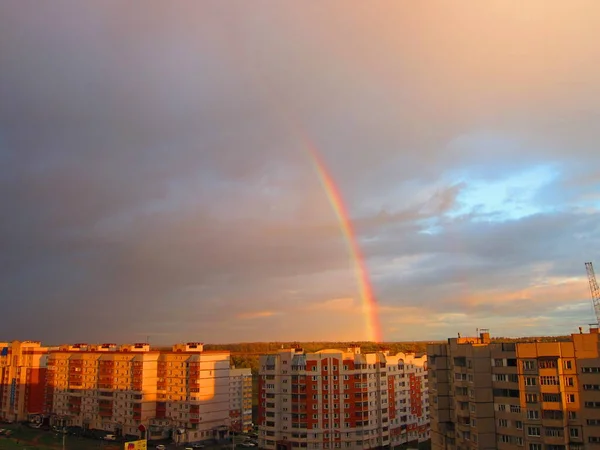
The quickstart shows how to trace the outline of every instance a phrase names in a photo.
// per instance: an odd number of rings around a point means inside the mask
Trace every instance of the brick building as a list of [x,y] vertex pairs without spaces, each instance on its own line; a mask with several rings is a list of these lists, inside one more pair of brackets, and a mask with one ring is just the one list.
[[34,341],[14,341],[10,343],[0,343],[0,420],[21,421],[27,420],[32,415],[41,415],[44,410],[44,396],[47,356],[48,348],[42,346],[40,342]]
[[230,415],[230,421],[231,429],[236,432],[248,432],[252,430],[252,376],[251,369],[247,368],[242,368],[238,369],[231,369],[229,377]]
[[175,442],[181,443],[222,436],[227,433],[229,418],[229,377],[230,357],[229,352],[206,352],[200,343],[177,344],[167,351],[152,350],[147,343],[128,345],[105,344],[97,345],[80,344],[63,346],[49,353],[46,393],[46,411],[52,415],[52,424],[104,430],[119,435],[147,436],[152,439],[172,437]]
[[392,356],[387,352],[361,353],[359,347],[351,347],[346,350],[325,350],[314,353],[305,353],[301,348],[282,350],[275,354],[260,356],[259,396],[259,447],[267,449],[285,449],[301,447],[315,449],[352,448],[370,449],[410,442],[423,441],[429,439],[426,357],[417,358],[413,355],[400,354]]
[[541,342],[534,340],[527,342],[492,343],[489,333],[485,330],[475,337],[461,337],[449,339],[447,344],[428,345],[432,440],[432,449],[481,449],[570,450],[600,447],[600,345],[598,329],[594,326],[589,333],[574,334],[566,342]]

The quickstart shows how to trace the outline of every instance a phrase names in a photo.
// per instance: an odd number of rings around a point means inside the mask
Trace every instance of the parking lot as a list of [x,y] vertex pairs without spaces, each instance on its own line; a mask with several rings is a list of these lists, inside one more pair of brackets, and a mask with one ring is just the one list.
[[[0,429],[10,430],[10,436],[0,436],[0,450],[60,450],[112,450],[123,450],[123,443],[62,434],[51,431],[41,430],[18,424],[0,424]],[[221,450],[234,448],[245,448],[248,444],[244,445],[250,438],[246,436],[235,436],[235,441],[230,440],[226,442],[206,444],[201,449],[212,450]],[[193,448],[193,444],[181,444],[177,446],[168,442],[148,442],[148,450],[156,450],[157,445],[164,445],[165,450],[183,450],[187,448]],[[258,448],[254,444],[252,448]]]

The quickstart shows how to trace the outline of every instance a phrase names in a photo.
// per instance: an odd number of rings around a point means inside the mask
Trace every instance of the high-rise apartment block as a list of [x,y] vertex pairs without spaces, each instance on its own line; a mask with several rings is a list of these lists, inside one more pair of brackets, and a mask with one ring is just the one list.
[[44,407],[44,395],[46,372],[47,348],[42,346],[40,342],[34,341],[14,341],[10,343],[0,343],[0,420],[19,421],[27,420],[30,415],[43,413]]
[[432,449],[486,449],[569,450],[600,447],[600,345],[598,329],[594,327],[587,333],[573,334],[567,342],[542,342],[538,340],[511,342],[492,342],[488,330],[482,330],[477,337],[461,337],[448,339],[448,344],[433,344],[428,346],[432,443]]
[[251,431],[253,426],[252,419],[252,376],[251,369],[247,368],[234,369],[229,370],[229,390],[230,404],[229,408],[231,429],[237,432],[247,432]]
[[151,349],[147,343],[128,345],[105,344],[97,345],[80,344],[63,346],[49,353],[46,393],[46,411],[51,414],[53,424],[103,430],[119,435],[129,435],[157,439],[171,437],[178,443],[223,437],[230,429],[230,354],[224,351],[204,351],[201,343],[177,344],[167,351]]
[[314,353],[306,353],[299,348],[282,350],[275,354],[261,356],[259,372],[259,447],[266,449],[288,449],[300,447],[314,449],[332,449],[339,448],[368,449],[392,446],[429,439],[429,415],[426,358],[408,354],[391,355],[386,351],[362,354],[359,347],[352,347],[347,350],[324,350]]

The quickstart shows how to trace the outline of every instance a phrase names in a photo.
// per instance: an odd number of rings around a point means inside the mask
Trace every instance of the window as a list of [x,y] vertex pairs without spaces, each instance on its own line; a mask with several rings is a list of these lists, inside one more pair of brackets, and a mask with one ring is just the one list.
[[569,403],[574,403],[576,402],[576,398],[575,394],[566,394],[566,402]]
[[516,422],[515,420],[515,425],[516,429],[523,429],[523,422],[519,420],[517,420]]
[[555,360],[540,360],[538,364],[538,367],[541,369],[556,368],[557,366],[557,361]]
[[573,438],[579,438],[579,429],[577,428],[570,428],[569,431],[570,437]]
[[535,361],[531,360],[527,360],[523,361],[523,369],[526,370],[534,370],[535,368]]
[[582,373],[600,373],[600,368],[598,367],[582,367]]
[[508,420],[504,419],[499,419],[498,422],[499,427],[508,427]]
[[563,367],[566,369],[572,369],[572,361],[570,360],[564,360],[563,363]]
[[542,396],[543,401],[546,402],[560,402],[561,400],[561,398],[560,394],[555,394],[543,393]]
[[584,384],[583,387],[584,390],[600,390],[600,385],[596,384]]
[[510,443],[510,436],[506,435],[504,435],[500,434],[499,436],[498,434],[498,441],[504,443]]
[[527,410],[527,419],[531,419],[535,420],[539,419],[539,411],[535,410]]
[[510,405],[510,412],[513,413],[521,413],[521,407],[518,405]]
[[564,416],[562,410],[543,410],[542,413],[542,419],[558,420],[562,420]]
[[529,446],[529,450],[542,450],[542,444],[536,443],[530,443]]
[[538,398],[537,394],[526,394],[526,402],[529,403],[536,403],[538,402]]
[[535,436],[539,437],[540,435],[540,427],[530,426],[527,430],[528,436]]
[[575,411],[568,411],[568,416],[569,420],[573,420],[577,419],[577,412]]
[[543,385],[559,385],[559,380],[557,376],[541,376],[540,379],[540,384]]
[[494,359],[494,366],[499,367],[500,367],[504,366],[503,359]]
[[537,384],[537,378],[535,377],[526,377],[525,380],[525,385],[528,386],[536,386]]
[[565,385],[571,387],[575,386],[574,385],[574,378],[572,377],[565,377]]
[[545,435],[549,437],[561,437],[563,434],[563,430],[562,428],[550,427],[546,427],[545,430]]

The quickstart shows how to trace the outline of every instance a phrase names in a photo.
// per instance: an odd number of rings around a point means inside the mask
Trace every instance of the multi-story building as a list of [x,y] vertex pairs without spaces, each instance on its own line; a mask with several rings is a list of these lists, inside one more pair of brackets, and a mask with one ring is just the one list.
[[229,374],[230,418],[231,429],[236,432],[248,432],[252,430],[252,376],[251,369],[247,368],[240,368],[238,369],[231,369]]
[[29,416],[43,414],[44,404],[44,391],[46,372],[47,348],[42,346],[40,342],[34,341],[14,341],[10,343],[0,343],[0,419],[14,421],[28,420]]
[[171,436],[178,443],[200,440],[225,434],[229,417],[229,352],[205,352],[201,343],[177,344],[169,351],[152,350],[147,343],[128,345],[105,344],[99,345],[76,344],[62,347],[49,353],[46,399],[46,411],[52,415],[54,424],[77,426],[108,431],[116,434],[155,438]]
[[275,354],[261,356],[259,374],[259,447],[267,449],[287,449],[299,447],[318,449],[351,448],[370,449],[428,439],[428,409],[426,357],[417,358],[412,355],[399,354],[392,356],[385,352],[361,354],[359,347],[350,347],[347,351],[337,350],[324,350],[314,353],[306,353],[300,348],[282,350]]
[[391,447],[412,442],[423,442],[430,439],[429,414],[428,378],[426,356],[416,357],[415,353],[400,353],[396,355],[386,355],[386,359],[388,374],[388,384],[390,400],[390,440]]
[[489,449],[566,450],[600,447],[600,343],[598,329],[594,327],[587,333],[573,334],[567,342],[543,342],[533,339],[527,342],[492,342],[488,331],[484,330],[475,338],[460,337],[448,339],[448,344],[433,344],[428,346],[432,443],[433,449]]

